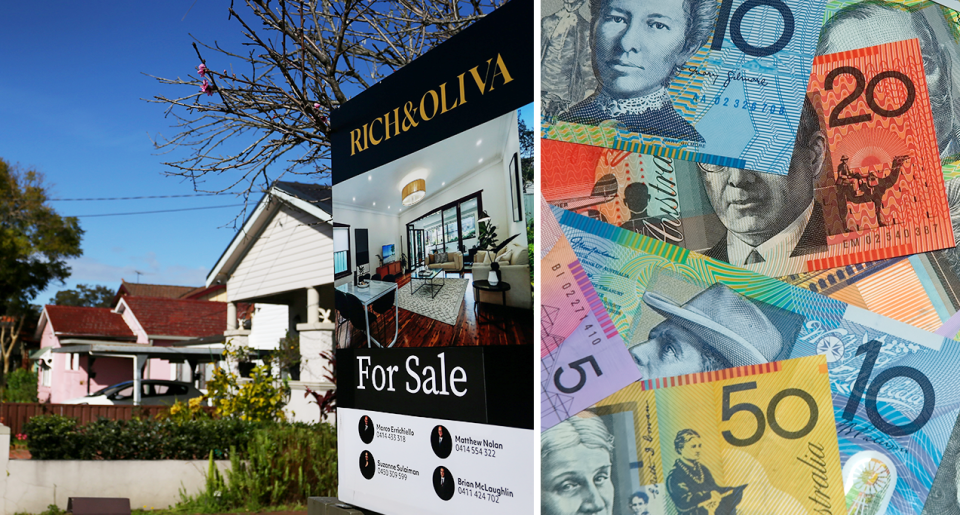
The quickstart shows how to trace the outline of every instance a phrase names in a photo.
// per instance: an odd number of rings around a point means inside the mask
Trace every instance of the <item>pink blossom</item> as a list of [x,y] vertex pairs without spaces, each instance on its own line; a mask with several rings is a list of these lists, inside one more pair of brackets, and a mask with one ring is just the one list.
[[201,86],[201,92],[205,93],[209,96],[212,96],[214,89],[214,87],[205,79],[204,79]]
[[198,72],[201,77],[204,77],[207,69],[206,69],[205,65],[201,63],[198,67]]
[[315,103],[314,106],[315,109],[318,110],[321,108],[321,104],[317,103]]

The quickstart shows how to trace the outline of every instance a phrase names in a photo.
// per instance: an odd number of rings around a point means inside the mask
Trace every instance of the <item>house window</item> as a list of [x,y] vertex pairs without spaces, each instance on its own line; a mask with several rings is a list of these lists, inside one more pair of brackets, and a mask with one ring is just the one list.
[[41,360],[41,382],[42,386],[47,387],[51,387],[51,381],[52,373],[50,366],[45,362]]
[[334,249],[334,267],[335,279],[339,279],[350,275],[351,266],[350,253],[350,232],[349,225],[335,223],[333,231]]
[[80,367],[79,366],[79,361],[80,355],[77,353],[72,353],[68,355],[68,371],[78,371]]

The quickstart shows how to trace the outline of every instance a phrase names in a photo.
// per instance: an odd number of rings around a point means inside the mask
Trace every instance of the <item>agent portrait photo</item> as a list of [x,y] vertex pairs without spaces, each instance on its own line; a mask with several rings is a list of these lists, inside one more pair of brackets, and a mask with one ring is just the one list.
[[444,459],[450,455],[452,448],[452,436],[444,426],[438,425],[431,431],[431,446],[434,452],[439,458]]
[[717,484],[708,468],[700,463],[702,443],[699,433],[691,429],[683,429],[677,433],[674,443],[675,450],[680,456],[675,462],[673,470],[667,475],[667,489],[669,496],[680,513],[692,515],[715,515],[724,514],[735,515],[737,506],[742,499],[744,489],[749,485],[742,485],[735,487],[722,487]]
[[436,494],[443,500],[446,501],[451,499],[455,490],[455,479],[452,475],[449,470],[442,466],[435,468],[433,479],[433,483]]
[[365,450],[360,454],[359,465],[362,476],[369,480],[374,476],[376,469],[375,461],[371,453]]
[[588,417],[574,416],[543,432],[541,438],[541,515],[612,515],[616,489],[611,478],[614,440],[602,419],[596,416]]
[[363,442],[367,444],[371,443],[374,437],[374,425],[372,421],[369,416],[365,415],[359,420],[358,429],[360,437]]
[[653,291],[647,291],[642,298],[644,305],[666,318],[649,331],[648,340],[631,348],[631,353],[644,378],[654,379],[770,362],[788,358],[795,340],[795,333],[801,322],[795,315],[770,307],[765,308],[775,313],[779,327],[753,302],[721,283],[716,283],[681,305],[669,298]]
[[595,93],[559,115],[557,120],[589,125],[597,125],[607,120],[615,120],[631,132],[703,143],[705,139],[676,110],[666,88],[681,68],[708,40],[714,31],[719,2],[711,0],[590,0],[592,62],[598,85]]
[[780,175],[703,163],[698,163],[706,193],[726,232],[713,247],[703,252],[706,256],[738,266],[750,265],[796,257],[827,250],[827,243],[823,207],[815,198],[815,189],[823,166],[826,150],[826,140],[813,105],[805,99],[788,174]]

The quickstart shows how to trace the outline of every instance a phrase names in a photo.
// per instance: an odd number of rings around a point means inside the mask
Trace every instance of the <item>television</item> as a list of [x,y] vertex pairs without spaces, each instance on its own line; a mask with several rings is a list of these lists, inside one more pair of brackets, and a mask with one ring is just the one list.
[[395,258],[395,244],[382,245],[382,255],[384,263],[392,262]]

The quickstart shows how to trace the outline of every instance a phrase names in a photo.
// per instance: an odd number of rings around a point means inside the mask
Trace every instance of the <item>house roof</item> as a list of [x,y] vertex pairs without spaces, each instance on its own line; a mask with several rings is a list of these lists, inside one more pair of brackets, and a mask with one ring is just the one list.
[[311,184],[283,181],[275,181],[261,199],[254,210],[248,215],[241,228],[221,255],[206,278],[206,286],[212,286],[230,276],[248,249],[253,244],[272,218],[279,210],[281,205],[288,205],[298,209],[316,218],[321,222],[332,224],[332,189],[330,185]]
[[283,181],[276,181],[273,186],[278,190],[284,192],[293,197],[315,205],[327,213],[332,213],[332,189],[330,185],[312,184]]
[[191,293],[204,289],[204,287],[167,285],[129,283],[122,279],[122,283],[117,293],[118,298],[124,294],[135,296],[170,298],[181,298]]
[[42,327],[44,316],[52,325],[53,331],[59,336],[72,336],[135,340],[136,336],[120,315],[107,308],[80,307],[68,306],[46,305],[44,309],[44,314],[41,318],[40,326]]
[[149,297],[125,296],[123,300],[143,329],[151,337],[160,337],[167,336],[187,338],[195,338],[222,334],[227,328],[227,304],[223,302]]

